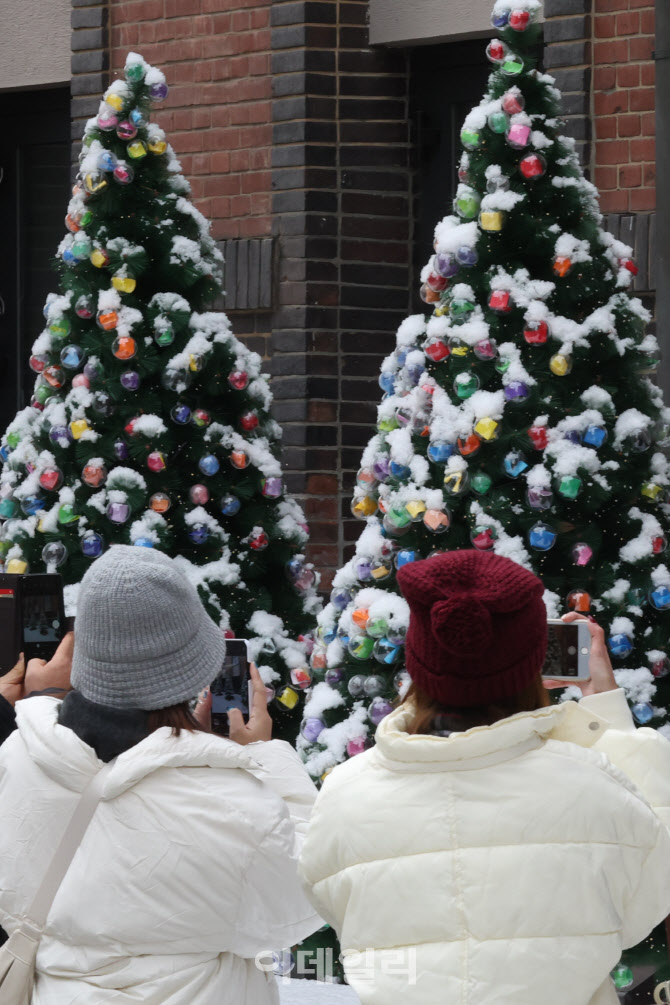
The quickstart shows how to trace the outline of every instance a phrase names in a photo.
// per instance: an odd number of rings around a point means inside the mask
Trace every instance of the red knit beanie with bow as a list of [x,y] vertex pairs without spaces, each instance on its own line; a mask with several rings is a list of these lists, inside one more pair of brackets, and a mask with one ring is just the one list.
[[547,646],[546,610],[543,600],[544,585],[535,575],[508,558],[474,550],[461,550],[447,553],[400,567],[397,577],[401,591],[410,606],[410,621],[406,641],[406,666],[411,679],[433,699],[447,706],[463,707],[484,704],[516,695],[540,672]]

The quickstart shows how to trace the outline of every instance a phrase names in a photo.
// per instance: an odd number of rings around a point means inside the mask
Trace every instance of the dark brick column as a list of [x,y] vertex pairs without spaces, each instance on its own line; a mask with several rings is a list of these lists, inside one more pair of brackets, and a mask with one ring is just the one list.
[[592,129],[590,113],[591,80],[591,52],[592,20],[590,14],[593,0],[545,0],[545,14],[544,37],[545,42],[544,65],[547,71],[553,75],[563,96],[562,107],[566,121],[565,132],[576,140],[581,163],[588,170],[590,166]]
[[284,427],[284,461],[291,490],[303,496],[312,531],[311,557],[325,573],[341,564],[346,543],[354,541],[361,529],[348,514],[351,489],[363,447],[372,434],[376,405],[381,395],[377,382],[380,361],[394,346],[393,334],[409,304],[410,193],[406,54],[397,50],[371,50],[367,44],[367,0],[273,3],[273,213],[279,260],[278,306],[274,313],[271,368],[277,417]]
[[109,73],[108,0],[72,0],[71,79],[71,113],[72,157],[75,164],[81,147],[81,140],[86,120],[97,112],[101,94],[109,83]]

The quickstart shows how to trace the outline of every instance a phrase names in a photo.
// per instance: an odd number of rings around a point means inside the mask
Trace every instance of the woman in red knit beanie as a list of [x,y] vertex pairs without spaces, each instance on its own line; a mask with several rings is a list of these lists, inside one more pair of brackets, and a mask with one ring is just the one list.
[[623,691],[617,688],[601,628],[591,623],[591,680],[583,684],[583,700],[549,704],[540,674],[548,640],[542,581],[505,557],[470,550],[453,552],[402,567],[397,578],[411,611],[405,658],[413,684],[403,704],[379,724],[374,747],[337,767],[326,779],[315,806],[299,868],[318,912],[338,930],[347,977],[364,1005],[616,1005],[618,998],[609,976],[623,949],[641,941],[670,910],[670,743],[653,729],[635,729]]

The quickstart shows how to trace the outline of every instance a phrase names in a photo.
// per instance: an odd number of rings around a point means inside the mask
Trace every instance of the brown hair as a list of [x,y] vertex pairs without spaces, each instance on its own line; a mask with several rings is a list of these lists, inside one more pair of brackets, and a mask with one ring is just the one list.
[[408,733],[413,734],[430,732],[434,727],[433,723],[437,716],[445,717],[453,731],[463,731],[476,726],[489,725],[520,712],[533,711],[550,705],[549,695],[543,684],[539,672],[531,683],[514,695],[488,704],[469,707],[444,706],[433,699],[413,682],[408,690],[402,702],[413,705],[415,714],[408,727]]
[[211,731],[201,725],[192,713],[189,702],[186,701],[175,705],[149,712],[148,719],[148,732],[151,733],[160,728],[166,726],[172,729],[172,735],[176,737],[180,736],[182,730],[190,732],[202,731],[207,732]]

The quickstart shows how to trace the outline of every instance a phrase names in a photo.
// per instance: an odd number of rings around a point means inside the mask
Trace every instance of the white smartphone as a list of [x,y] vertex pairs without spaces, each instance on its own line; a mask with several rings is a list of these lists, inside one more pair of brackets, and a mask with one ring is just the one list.
[[570,682],[590,679],[589,663],[591,646],[591,638],[587,621],[566,622],[559,620],[550,619],[547,624],[548,634],[547,654],[542,669],[542,677]]

